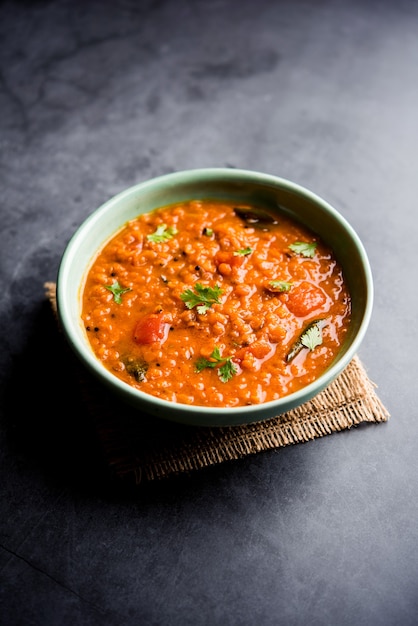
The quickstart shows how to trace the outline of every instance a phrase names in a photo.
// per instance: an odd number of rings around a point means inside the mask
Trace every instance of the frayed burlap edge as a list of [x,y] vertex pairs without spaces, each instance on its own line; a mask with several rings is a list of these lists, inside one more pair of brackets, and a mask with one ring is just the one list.
[[[223,428],[186,427],[167,423],[163,429],[147,424],[140,420],[127,420],[122,426],[120,412],[116,416],[108,403],[101,400],[101,395],[94,392],[95,383],[82,376],[80,382],[84,398],[97,426],[99,438],[108,464],[119,477],[132,479],[137,483],[189,472],[261,452],[308,441],[364,423],[388,422],[390,415],[376,394],[376,386],[368,377],[364,367],[357,354],[336,380],[314,398],[301,406],[277,417],[253,424]],[[46,294],[56,315],[56,284],[48,281],[45,285]]]

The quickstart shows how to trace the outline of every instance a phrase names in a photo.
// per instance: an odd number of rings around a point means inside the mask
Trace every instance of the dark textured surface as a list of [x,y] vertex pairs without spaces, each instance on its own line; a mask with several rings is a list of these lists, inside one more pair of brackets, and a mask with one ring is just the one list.
[[[418,5],[414,0],[331,1],[119,1],[91,2],[0,2],[0,119],[1,235],[0,258],[1,301],[0,372],[2,384],[0,444],[0,623],[13,626],[134,625],[269,625],[410,626],[418,623],[418,438],[416,370],[417,253]],[[133,493],[121,492],[108,478],[76,388],[68,386],[66,367],[43,291],[44,280],[54,280],[61,254],[73,231],[93,209],[127,186],[166,172],[205,166],[228,166],[266,171],[305,185],[335,205],[357,230],[369,254],[375,281],[375,305],[370,327],[359,354],[392,417],[388,423],[354,429],[305,444],[262,454]]]

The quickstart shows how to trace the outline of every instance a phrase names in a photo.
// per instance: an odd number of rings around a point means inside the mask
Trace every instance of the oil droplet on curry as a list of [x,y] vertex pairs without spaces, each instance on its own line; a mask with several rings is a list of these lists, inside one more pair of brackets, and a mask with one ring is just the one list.
[[316,235],[286,216],[255,207],[205,200],[197,200],[156,209],[129,222],[107,242],[94,259],[85,280],[82,302],[82,318],[93,352],[108,370],[133,387],[164,400],[191,405],[218,407],[237,407],[275,400],[296,391],[317,379],[331,363],[342,345],[350,323],[350,297],[341,269],[332,252]]

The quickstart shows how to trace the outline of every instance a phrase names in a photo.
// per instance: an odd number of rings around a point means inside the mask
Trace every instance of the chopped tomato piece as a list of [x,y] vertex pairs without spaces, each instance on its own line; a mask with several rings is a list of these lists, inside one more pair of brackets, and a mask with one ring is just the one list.
[[137,322],[134,331],[134,340],[139,344],[149,344],[164,339],[165,335],[166,322],[164,320],[163,316],[156,314],[152,314],[143,318]]
[[286,305],[290,312],[299,317],[305,317],[325,304],[326,300],[326,296],[320,287],[314,285],[306,281],[304,281],[292,288],[288,294],[287,293]]

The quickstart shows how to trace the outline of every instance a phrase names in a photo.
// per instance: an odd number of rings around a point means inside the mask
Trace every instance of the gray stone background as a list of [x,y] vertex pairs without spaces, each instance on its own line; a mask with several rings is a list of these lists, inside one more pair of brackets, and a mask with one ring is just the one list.
[[[412,0],[317,0],[75,1],[67,0],[27,2],[0,1],[0,321],[1,420],[0,425],[0,622],[8,625],[266,625],[411,626],[418,623],[418,531],[417,288],[418,4]],[[370,326],[359,355],[391,416],[389,423],[353,429],[305,444],[263,454],[134,495],[109,488],[76,392],[68,387],[62,353],[53,349],[43,281],[55,279],[62,252],[74,231],[95,208],[126,187],[169,171],[215,166],[239,167],[272,173],[304,185],[333,204],[357,230],[368,252],[375,280],[375,306]]]

